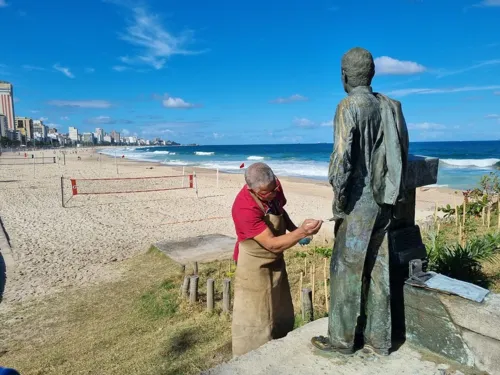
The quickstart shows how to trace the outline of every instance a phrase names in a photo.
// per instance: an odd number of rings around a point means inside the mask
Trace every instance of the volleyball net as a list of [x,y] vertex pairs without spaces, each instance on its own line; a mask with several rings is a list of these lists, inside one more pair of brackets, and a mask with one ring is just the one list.
[[51,156],[49,157],[37,157],[30,155],[26,157],[0,157],[0,165],[22,165],[45,164],[56,164],[56,157]]
[[194,189],[198,196],[197,179],[194,172],[193,174],[166,176],[136,177],[97,178],[69,178],[61,177],[61,192],[64,208],[64,193],[68,188],[68,184],[71,191],[71,196],[86,195],[109,195],[116,194],[139,193],[156,192],[172,190],[189,189]]

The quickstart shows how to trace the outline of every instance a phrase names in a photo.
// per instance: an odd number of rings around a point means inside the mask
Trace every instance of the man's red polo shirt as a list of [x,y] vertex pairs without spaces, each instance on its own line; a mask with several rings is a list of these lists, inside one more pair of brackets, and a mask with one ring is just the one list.
[[[263,219],[265,215],[250,193],[246,184],[237,195],[232,207],[232,216],[237,236],[237,241],[234,250],[233,259],[237,262],[239,251],[239,242],[252,238],[262,233],[267,227]],[[279,210],[279,214],[283,213],[286,200],[282,188],[280,188],[272,202]],[[269,205],[265,202],[262,202],[265,209],[269,209]]]

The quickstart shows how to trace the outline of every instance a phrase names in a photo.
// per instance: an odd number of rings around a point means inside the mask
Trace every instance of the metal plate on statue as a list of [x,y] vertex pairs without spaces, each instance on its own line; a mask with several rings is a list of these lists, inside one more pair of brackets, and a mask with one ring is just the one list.
[[388,232],[391,255],[391,262],[406,267],[408,267],[409,262],[415,259],[424,259],[427,255],[425,245],[423,244],[419,227],[417,225],[408,227]]

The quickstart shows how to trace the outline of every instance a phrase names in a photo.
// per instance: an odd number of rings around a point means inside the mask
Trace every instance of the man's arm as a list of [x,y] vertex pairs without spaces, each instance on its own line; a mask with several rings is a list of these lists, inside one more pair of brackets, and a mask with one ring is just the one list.
[[353,169],[352,148],[355,129],[355,121],[348,107],[348,102],[345,100],[338,105],[334,121],[334,149],[330,159],[329,172],[329,180],[334,192],[334,196],[333,213],[334,217],[341,218],[345,216],[344,212],[347,202],[347,189],[350,177]]
[[281,253],[297,244],[302,239],[310,235],[316,234],[321,227],[323,221],[318,221],[317,225],[313,227],[307,227],[314,220],[305,220],[303,224],[292,232],[279,236],[275,236],[269,228],[266,228],[262,233],[252,238],[256,241],[264,248],[274,253]]

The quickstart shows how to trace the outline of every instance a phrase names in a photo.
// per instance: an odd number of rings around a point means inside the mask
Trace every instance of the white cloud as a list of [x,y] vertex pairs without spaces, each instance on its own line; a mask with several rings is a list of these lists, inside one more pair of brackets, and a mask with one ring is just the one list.
[[276,99],[271,101],[271,103],[281,104],[286,103],[301,101],[307,101],[308,99],[307,97],[297,94],[295,94],[288,97],[280,97]]
[[500,96],[500,91],[496,91],[495,93],[494,91],[494,95]]
[[62,120],[69,120],[71,119],[67,116],[63,116],[59,118]]
[[484,0],[474,6],[483,7],[500,7],[500,0]]
[[301,118],[295,117],[293,120],[293,124],[299,127],[303,127],[308,128],[306,127],[311,127],[315,126],[315,123],[312,121],[306,118]]
[[122,72],[131,68],[124,66],[113,66],[112,69],[118,72]]
[[130,135],[130,131],[127,129],[123,129],[122,128],[121,133],[123,136],[128,136]]
[[408,129],[413,130],[441,130],[446,129],[445,125],[434,123],[424,122],[422,123],[409,123],[408,125]]
[[31,113],[35,114],[41,112],[38,110],[30,110]]
[[461,92],[480,91],[484,91],[500,89],[500,85],[494,85],[490,86],[470,86],[451,88],[414,88],[406,89],[394,90],[388,93],[388,95],[398,96],[400,97],[415,94],[423,95],[428,94],[437,94],[454,93]]
[[163,100],[163,106],[167,108],[178,109],[188,109],[193,108],[196,106],[194,104],[190,103],[187,102],[180,98],[179,98],[168,97]]
[[62,73],[69,78],[75,78],[75,77],[71,72],[69,68],[60,66],[59,64],[56,64],[52,67],[56,70]]
[[88,73],[94,73],[95,71],[95,69],[90,67],[86,68],[85,67],[85,72]]
[[48,102],[49,105],[60,107],[67,107],[90,108],[107,108],[111,107],[111,103],[107,101],[103,100],[77,100],[73,101],[69,100],[53,100]]
[[[201,53],[205,51],[194,51],[187,49],[187,45],[193,41],[192,32],[186,31],[178,35],[175,35],[164,28],[158,15],[151,13],[144,7],[128,7],[132,13],[132,19],[128,21],[128,26],[125,33],[120,34],[121,39],[137,47],[137,55],[133,57],[126,56],[121,58],[122,62],[130,64],[136,64],[149,65],[156,69],[160,69],[164,67],[169,57],[176,55],[189,55]],[[111,2],[120,5],[127,5],[116,1]]]
[[46,69],[41,67],[30,65],[23,65],[22,68],[29,71],[46,71]]
[[331,127],[329,126],[333,127],[333,120],[329,120],[331,121],[325,121],[320,123],[320,126],[323,127]]
[[437,75],[437,78],[441,78],[444,77],[463,73],[469,71],[473,70],[487,66],[495,65],[499,65],[500,63],[500,59],[496,59],[494,60],[488,60],[468,67],[453,71],[443,72]]
[[40,116],[39,121],[45,122],[49,120],[47,117],[41,117]]
[[5,0],[0,0],[0,8],[5,7],[9,6],[8,5]]
[[215,132],[212,134],[214,139],[219,139],[224,137],[224,134],[220,134],[220,133]]
[[90,118],[85,120],[85,122],[92,124],[115,124],[116,122],[115,120],[108,116],[98,116],[96,117]]
[[407,75],[421,73],[427,70],[424,66],[415,62],[409,61],[403,61],[399,60],[386,56],[377,57],[374,61],[375,65],[376,74],[381,75]]

